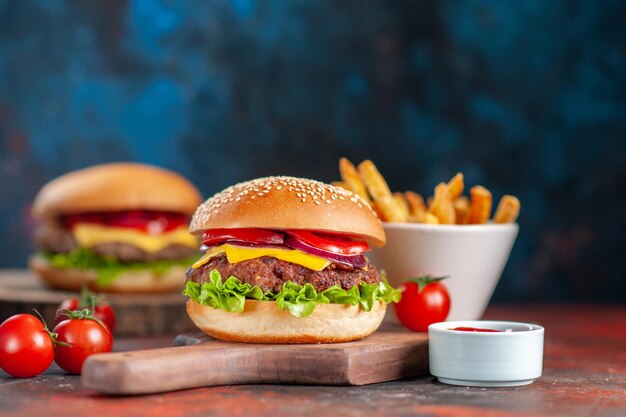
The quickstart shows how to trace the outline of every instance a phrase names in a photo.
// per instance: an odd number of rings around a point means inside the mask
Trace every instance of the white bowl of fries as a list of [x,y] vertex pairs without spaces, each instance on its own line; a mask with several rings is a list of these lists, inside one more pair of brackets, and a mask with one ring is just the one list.
[[463,175],[459,173],[447,182],[441,182],[435,187],[433,197],[424,201],[421,195],[411,191],[391,193],[386,181],[372,162],[368,160],[361,162],[356,168],[347,158],[342,158],[339,165],[342,181],[333,184],[353,191],[370,204],[381,220],[387,236],[387,246],[370,252],[370,260],[380,268],[385,270],[391,286],[399,286],[409,278],[425,275],[449,277],[445,282],[451,296],[451,309],[447,320],[476,320],[481,318],[506,264],[518,232],[518,226],[515,222],[520,212],[520,202],[516,197],[508,195],[502,197],[491,220],[492,194],[483,186],[474,186],[469,191],[469,197],[462,195],[465,187]]
[[465,226],[409,223],[383,223],[387,238],[386,247],[372,251],[368,258],[380,268],[385,270],[390,284],[395,287],[399,286],[408,278],[424,275],[439,276],[449,276],[444,282],[450,294],[451,302],[451,309],[447,320],[476,320],[481,318],[495,288],[506,263],[518,232],[518,224],[490,224]]

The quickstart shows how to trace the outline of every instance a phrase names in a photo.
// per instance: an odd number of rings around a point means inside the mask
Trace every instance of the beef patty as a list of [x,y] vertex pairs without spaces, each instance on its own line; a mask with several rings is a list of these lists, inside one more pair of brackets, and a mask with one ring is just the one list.
[[121,262],[146,262],[158,260],[173,260],[189,258],[198,253],[197,249],[177,244],[169,245],[158,251],[154,252],[147,252],[135,246],[129,244],[114,242],[94,245],[91,250],[100,255],[105,256],[112,256],[116,258]]
[[201,284],[209,280],[209,274],[214,268],[221,274],[223,281],[232,275],[243,282],[273,293],[278,293],[282,288],[284,282],[289,281],[302,285],[309,283],[313,285],[317,291],[323,291],[336,284],[346,290],[362,283],[372,284],[382,281],[375,266],[368,262],[366,270],[356,268],[351,270],[342,269],[333,264],[320,271],[315,271],[300,265],[270,257],[263,257],[231,264],[225,254],[213,258],[206,264],[198,268],[188,268],[187,279]]
[[34,236],[34,242],[37,248],[43,252],[56,253],[65,253],[70,252],[77,248],[77,245],[75,240],[71,233],[62,227],[52,224],[45,224],[36,229]]
[[[96,244],[90,250],[102,256],[114,256],[121,262],[145,262],[157,260],[172,260],[189,258],[193,256],[197,253],[197,249],[177,244],[170,245],[156,252],[147,252],[135,246],[129,244],[116,242]],[[51,253],[67,253],[72,251],[78,249],[78,245],[70,231],[61,227],[53,225],[44,225],[35,233],[35,243],[38,249],[44,252]]]

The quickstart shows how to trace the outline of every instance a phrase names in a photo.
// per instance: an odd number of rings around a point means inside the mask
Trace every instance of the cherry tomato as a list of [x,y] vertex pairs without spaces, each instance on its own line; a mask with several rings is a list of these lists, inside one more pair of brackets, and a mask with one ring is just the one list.
[[416,279],[403,283],[404,289],[400,302],[394,304],[396,314],[400,322],[406,327],[415,332],[423,332],[427,331],[429,325],[433,323],[444,321],[448,315],[450,308],[450,299],[449,294],[444,284],[439,282],[446,277],[432,278],[428,276],[422,276]]
[[18,314],[7,319],[0,326],[0,368],[14,377],[33,377],[45,371],[50,365],[54,356],[54,348],[52,339],[44,325],[39,319],[32,315],[26,314]]
[[242,228],[238,229],[212,229],[206,230],[203,234],[202,243],[208,246],[212,246],[226,242],[231,241],[263,245],[264,244],[281,245],[284,241],[284,235],[280,233],[274,232],[269,230],[252,228]]
[[[57,345],[54,357],[55,362],[63,369],[70,373],[77,374],[81,373],[82,366],[87,357],[93,354],[108,352],[112,351],[113,341],[112,334],[109,328],[103,323],[87,317],[81,318],[71,318],[60,323],[54,328],[53,333],[57,333],[57,342],[61,343]],[[80,317],[80,312],[73,312],[77,314],[75,317]]]
[[104,303],[100,302],[102,303],[97,304],[95,308],[94,317],[98,318],[108,326],[111,332],[113,332],[115,327],[116,321],[115,315],[113,309],[108,303]]
[[300,241],[323,250],[344,255],[350,255],[361,254],[370,249],[369,245],[364,241],[353,241],[341,236],[322,235],[322,234],[304,230],[289,230],[287,233]]
[[[116,321],[115,315],[111,306],[107,302],[100,298],[85,290],[84,289],[80,299],[77,297],[72,297],[63,301],[59,306],[57,310],[65,310],[74,311],[92,307],[91,298],[95,296],[95,310],[93,315],[105,323],[113,333],[115,327]],[[61,321],[69,319],[68,317],[62,314],[58,314],[55,320],[55,325],[59,324]]]

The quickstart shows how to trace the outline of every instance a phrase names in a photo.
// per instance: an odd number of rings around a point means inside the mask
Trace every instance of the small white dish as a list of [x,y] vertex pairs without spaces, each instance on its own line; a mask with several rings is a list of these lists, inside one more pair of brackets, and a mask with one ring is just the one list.
[[[430,371],[440,382],[453,385],[485,387],[506,387],[528,385],[541,376],[543,361],[544,328],[534,324],[499,321],[457,321],[436,323],[429,326],[429,355]],[[498,332],[479,332],[452,330],[459,327],[500,330]]]
[[386,245],[371,252],[368,257],[375,266],[386,271],[389,282],[394,287],[400,286],[406,279],[423,274],[435,276],[448,276],[444,283],[450,293],[451,307],[447,320],[477,320],[481,318],[496,286],[507,261],[518,232],[518,224],[447,225],[417,224],[413,223],[382,223],[388,240]]

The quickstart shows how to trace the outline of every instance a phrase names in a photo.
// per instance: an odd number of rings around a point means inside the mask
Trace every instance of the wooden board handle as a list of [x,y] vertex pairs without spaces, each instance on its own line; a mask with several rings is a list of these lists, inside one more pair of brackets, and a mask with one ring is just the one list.
[[84,388],[108,394],[146,394],[207,386],[255,383],[261,382],[257,371],[258,365],[258,356],[253,349],[243,348],[227,348],[221,343],[204,343],[199,345],[94,355],[88,358],[82,368],[82,384]]

